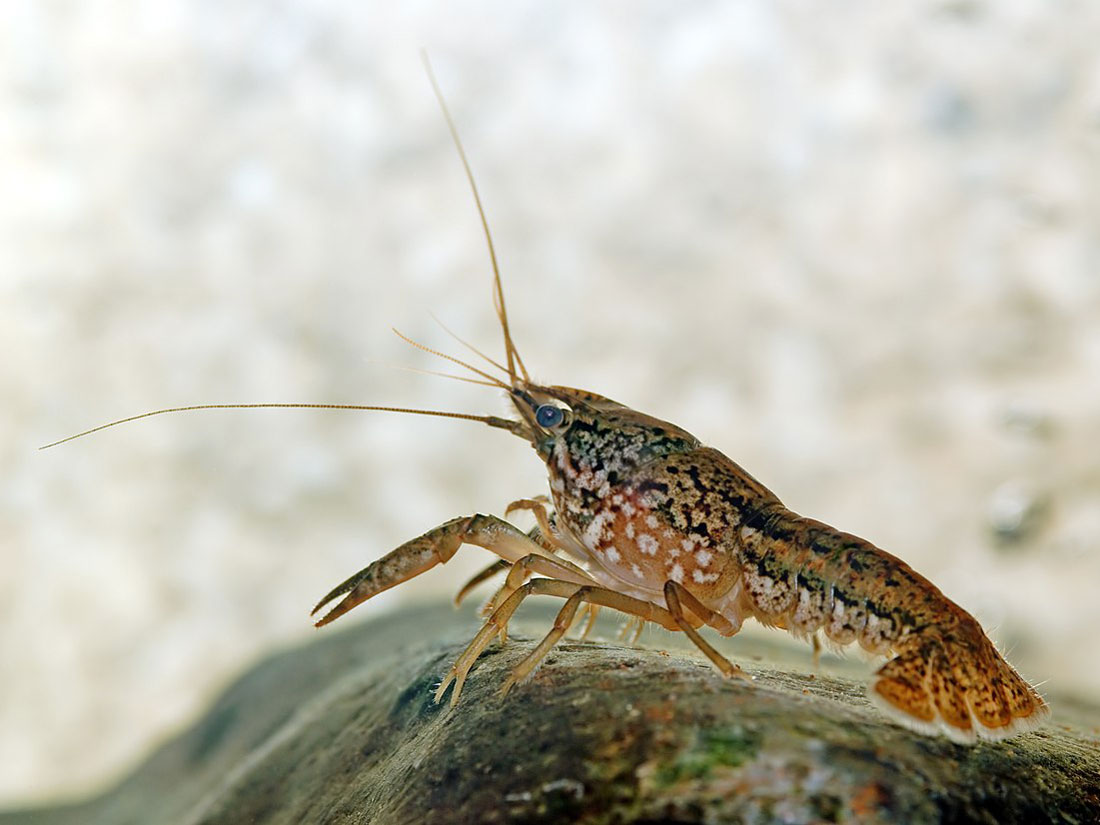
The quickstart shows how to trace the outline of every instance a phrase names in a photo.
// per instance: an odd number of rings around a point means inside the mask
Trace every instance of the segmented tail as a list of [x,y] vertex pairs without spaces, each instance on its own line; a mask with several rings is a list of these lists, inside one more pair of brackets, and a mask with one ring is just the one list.
[[1049,713],[1049,708],[1039,694],[1003,658],[973,619],[967,617],[950,628],[928,628],[905,641],[897,657],[885,663],[876,673],[869,687],[870,699],[903,725],[927,734],[942,733],[956,742],[973,743],[978,739],[997,740],[1013,736],[1038,726]]

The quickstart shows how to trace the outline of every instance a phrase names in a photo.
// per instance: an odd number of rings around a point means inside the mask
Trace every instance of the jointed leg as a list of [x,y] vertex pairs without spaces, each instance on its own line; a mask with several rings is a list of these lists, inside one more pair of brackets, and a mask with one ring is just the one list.
[[616,637],[621,641],[632,646],[636,646],[645,624],[645,621],[635,616],[629,616],[620,628]]
[[456,660],[437,688],[434,699],[438,703],[442,698],[450,684],[455,682],[450,704],[453,708],[457,702],[468,672],[476,660],[496,635],[503,634],[512,615],[526,597],[533,594],[547,594],[568,598],[582,586],[575,583],[553,579],[540,578],[531,580],[512,593],[492,614]]
[[575,554],[575,549],[558,535],[550,521],[550,517],[546,505],[550,502],[546,496],[538,496],[531,499],[522,499],[511,502],[505,509],[505,517],[517,510],[528,510],[534,515],[544,544],[567,554]]
[[705,606],[682,585],[669,579],[665,585],[664,592],[668,609],[677,624],[721,672],[727,677],[734,676],[748,678],[740,668],[730,662],[709,644],[689,621],[684,610],[685,605],[701,622],[710,624],[723,618]]
[[578,619],[579,624],[582,620],[584,624],[579,636],[574,637],[581,641],[586,640],[594,626],[595,622],[600,610],[600,606],[591,604],[586,604],[584,613]]
[[327,594],[312,611],[311,615],[339,596],[347,594],[340,603],[315,623],[318,627],[327,624],[373,596],[449,560],[463,543],[480,546],[495,553],[508,562],[516,562],[530,555],[549,554],[546,550],[511,524],[494,516],[477,514],[453,519],[402,545],[343,582]]
[[[456,605],[478,584],[505,570],[509,571],[506,581],[482,609],[482,615],[489,615],[534,573],[583,584],[592,584],[596,583],[584,569],[564,559],[547,557],[543,555],[531,554],[512,564],[502,559],[494,563],[477,574],[466,583],[455,597]],[[591,621],[584,634],[590,630]]]
[[[536,518],[541,526],[537,526],[528,531],[527,535],[530,539],[546,549],[550,555],[556,553],[559,548],[545,536],[552,535],[549,528],[549,524],[544,505],[549,500],[544,496],[539,496],[532,499],[524,499],[511,503],[506,510],[505,516],[517,509],[533,509],[537,507]],[[508,569],[512,565],[507,561],[502,559],[493,563],[476,574],[462,586],[454,598],[454,602],[456,606],[478,585],[500,572]],[[491,602],[484,607],[491,607]]]
[[678,629],[675,620],[666,610],[655,604],[636,599],[601,587],[585,586],[559,579],[537,578],[526,582],[507,598],[486,622],[452,666],[437,689],[434,701],[439,702],[453,681],[452,707],[456,704],[468,672],[495,635],[501,634],[521,602],[529,595],[544,594],[568,598],[552,630],[539,646],[521,662],[506,684],[503,690],[528,673],[565,632],[575,615],[581,603],[610,607],[657,623],[671,630]]
[[507,693],[511,687],[529,675],[571,626],[581,605],[612,608],[644,621],[655,622],[668,630],[684,630],[724,675],[748,678],[738,667],[730,663],[701,637],[683,609],[686,605],[698,620],[722,622],[722,618],[706,607],[681,585],[671,581],[666,584],[665,593],[669,606],[667,610],[654,603],[637,599],[606,588],[553,578],[535,578],[521,585],[500,604],[452,666],[435,693],[435,701],[439,702],[453,682],[451,706],[456,704],[470,669],[495,635],[502,635],[512,615],[527,596],[535,594],[555,595],[567,599],[546,636],[516,667],[502,686],[501,693]]
[[[563,636],[571,624],[581,603],[612,608],[659,624],[669,629],[677,629],[676,619],[668,611],[653,603],[641,600],[598,586],[583,586],[572,593],[558,614],[550,631],[538,645],[516,667],[502,686],[501,693],[506,694],[511,687],[529,675],[550,650]],[[532,584],[545,580],[533,580]]]
[[532,498],[519,499],[509,503],[505,509],[505,517],[518,510],[528,510],[533,514],[543,535],[548,538],[554,534],[549,521],[547,506],[550,500],[546,496],[540,495]]
[[463,600],[476,586],[511,567],[511,563],[504,559],[498,559],[475,575],[463,585],[454,597],[454,602],[455,606],[460,605]]
[[564,559],[535,554],[530,554],[512,565],[504,584],[490,602],[490,609],[494,610],[535,573],[554,578],[591,586],[598,583],[583,569]]

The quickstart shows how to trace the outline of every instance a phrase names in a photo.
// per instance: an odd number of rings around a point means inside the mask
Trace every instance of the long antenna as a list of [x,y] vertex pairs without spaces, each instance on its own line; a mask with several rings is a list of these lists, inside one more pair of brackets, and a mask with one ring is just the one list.
[[304,409],[324,409],[392,412],[461,419],[481,422],[493,427],[509,430],[519,435],[525,425],[520,422],[498,417],[410,408],[345,404],[315,403],[246,403],[244,404],[206,404],[160,409],[116,420],[39,447],[38,449],[43,450],[119,425],[154,416],[166,414],[200,410],[225,409],[287,408]]
[[[492,427],[504,429],[525,438],[529,436],[527,427],[523,422],[497,417],[421,409],[368,405],[294,402],[283,403],[201,404],[160,409],[115,420],[41,446],[39,449],[47,449],[113,427],[153,416],[199,410],[276,408],[349,410],[393,412],[477,421]],[[494,278],[494,303],[502,328],[507,358],[507,371],[513,388],[518,383],[517,366],[525,381],[530,381],[529,376],[511,337],[504,300],[501,278],[495,249],[488,223],[473,174],[463,146],[434,74],[426,52],[422,51],[422,57],[429,80],[459,155],[471,189],[488,247]],[[397,334],[412,345],[453,362],[484,378],[486,382],[467,379],[476,383],[487,383],[509,389],[509,385],[505,384],[494,376],[458,359],[425,347],[398,332]],[[505,368],[467,344],[476,353],[495,366]]]
[[507,358],[509,376],[516,384],[516,368],[517,364],[525,381],[530,381],[529,375],[520,357],[510,334],[499,267],[494,244],[477,186],[467,156],[453,120],[433,71],[426,50],[421,50],[421,57],[434,93],[441,109],[453,142],[460,158],[472,192],[487,244],[494,276],[494,303],[502,328]]

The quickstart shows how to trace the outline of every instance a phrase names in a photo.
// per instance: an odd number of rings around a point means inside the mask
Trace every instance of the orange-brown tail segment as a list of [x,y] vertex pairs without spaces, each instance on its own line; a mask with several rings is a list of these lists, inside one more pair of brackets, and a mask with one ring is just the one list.
[[1006,738],[1037,727],[1050,711],[1041,696],[1003,658],[973,619],[967,617],[950,629],[928,628],[904,642],[897,657],[884,664],[875,675],[869,688],[870,698],[897,721],[922,733],[942,733],[952,740],[963,743]]

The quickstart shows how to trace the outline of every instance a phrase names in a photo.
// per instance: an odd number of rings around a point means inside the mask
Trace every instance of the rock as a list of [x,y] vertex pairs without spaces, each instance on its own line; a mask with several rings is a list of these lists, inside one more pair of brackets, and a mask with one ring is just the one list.
[[[502,699],[497,692],[506,675],[549,623],[549,604],[516,617],[509,645],[490,647],[472,673],[456,711],[432,702],[432,690],[473,631],[473,616],[441,606],[412,610],[322,635],[309,645],[272,656],[241,677],[190,730],[163,746],[119,786],[83,804],[0,815],[0,825],[290,823],[674,822],[679,823],[1100,822],[1100,713],[1096,707],[1053,700],[1056,724],[1006,742],[966,747],[912,733],[889,722],[866,702],[862,679],[810,674],[808,651],[792,651],[778,633],[774,642],[734,639],[724,646],[754,676],[753,682],[723,679],[670,633],[655,638],[670,651],[598,642],[563,642],[529,681]],[[867,668],[840,664],[841,672]]]

